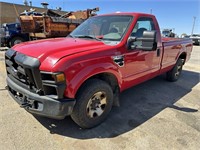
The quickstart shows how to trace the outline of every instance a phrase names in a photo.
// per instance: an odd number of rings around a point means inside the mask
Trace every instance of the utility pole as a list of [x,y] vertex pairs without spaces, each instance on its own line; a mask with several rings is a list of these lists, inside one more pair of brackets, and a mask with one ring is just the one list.
[[150,14],[152,14],[152,9],[150,9]]
[[193,20],[194,18],[193,23],[193,25],[191,35],[193,35],[195,25],[196,17],[194,15]]

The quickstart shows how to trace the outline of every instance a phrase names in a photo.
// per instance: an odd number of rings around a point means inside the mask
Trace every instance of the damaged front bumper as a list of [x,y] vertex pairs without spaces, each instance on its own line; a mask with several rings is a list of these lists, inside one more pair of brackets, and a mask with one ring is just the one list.
[[20,106],[24,108],[29,112],[33,114],[35,114],[43,116],[50,118],[59,119],[64,119],[64,118],[72,113],[74,105],[75,105],[75,99],[61,99],[57,100],[49,97],[47,96],[42,96],[35,93],[30,92],[29,90],[25,89],[18,85],[14,82],[8,77],[7,80],[7,88],[10,94],[13,98],[14,100],[18,102]]

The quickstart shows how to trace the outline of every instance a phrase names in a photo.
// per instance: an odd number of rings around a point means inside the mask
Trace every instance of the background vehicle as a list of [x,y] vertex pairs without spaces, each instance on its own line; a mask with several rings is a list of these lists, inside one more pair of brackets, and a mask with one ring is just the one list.
[[198,45],[200,45],[200,34],[194,34],[189,37],[193,40],[193,44]]
[[19,19],[21,24],[22,32],[30,35],[31,39],[34,39],[50,38],[57,37],[65,37],[71,32],[79,25],[85,20],[92,16],[95,16],[97,11],[99,11],[99,10],[98,6],[97,8],[80,11],[70,12],[63,15],[57,13],[50,9],[49,9],[44,13],[38,13],[33,10],[29,12],[25,12],[20,14]]
[[4,46],[12,47],[13,46],[16,44],[18,44],[25,41],[29,41],[29,34],[25,33],[23,33],[21,32],[21,28],[20,23],[8,23],[10,24],[5,23],[5,25],[4,23],[1,29],[2,33],[1,39],[2,43],[1,45]]
[[163,37],[175,37],[175,33],[172,32],[172,29],[163,29],[162,34]]
[[184,35],[186,36],[182,36],[181,38],[190,38],[190,35]]
[[190,57],[192,49],[192,39],[161,38],[159,26],[155,16],[149,14],[135,13],[116,13],[92,17],[88,19],[79,26],[66,38],[62,38],[34,41],[17,45],[7,51],[5,55],[6,68],[8,76],[7,79],[8,90],[11,96],[23,107],[29,112],[35,114],[58,119],[62,119],[69,114],[77,124],[83,128],[90,128],[96,126],[106,119],[113,105],[119,105],[119,93],[126,89],[153,78],[161,74],[166,73],[167,80],[173,82],[178,80],[181,74],[182,67]]
[[64,15],[61,15],[57,13],[50,9],[46,9],[48,10],[44,13],[41,13],[35,12],[35,10],[26,11],[20,14],[19,18],[20,22],[21,23],[5,23],[1,29],[2,30],[1,41],[1,45],[4,46],[12,47],[16,44],[26,41],[40,39],[50,38],[61,37],[65,37],[71,32],[79,25],[85,20],[90,17],[96,15],[96,12],[100,10],[99,9],[97,6],[97,8],[80,11],[70,12]]

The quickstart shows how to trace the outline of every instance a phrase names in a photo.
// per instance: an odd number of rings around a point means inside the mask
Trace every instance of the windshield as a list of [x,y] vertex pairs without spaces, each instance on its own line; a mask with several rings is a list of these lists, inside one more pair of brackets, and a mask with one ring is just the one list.
[[129,26],[130,22],[131,22],[133,17],[131,16],[123,16],[113,15],[111,16],[102,16],[92,17],[88,19],[75,29],[69,36],[75,38],[83,38],[87,39],[100,40],[108,44],[117,44],[121,41]]

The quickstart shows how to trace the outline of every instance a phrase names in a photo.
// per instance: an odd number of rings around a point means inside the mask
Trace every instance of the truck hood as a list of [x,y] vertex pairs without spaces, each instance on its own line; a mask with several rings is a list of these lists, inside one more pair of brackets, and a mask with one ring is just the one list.
[[40,40],[22,43],[17,45],[13,47],[13,49],[21,53],[31,57],[38,58],[40,62],[42,62],[47,58],[51,57],[53,60],[54,64],[60,59],[63,57],[77,53],[78,53],[90,50],[94,50],[98,48],[106,47],[107,45],[100,41],[91,40],[87,40],[75,38],[56,38],[54,39],[50,39]]

